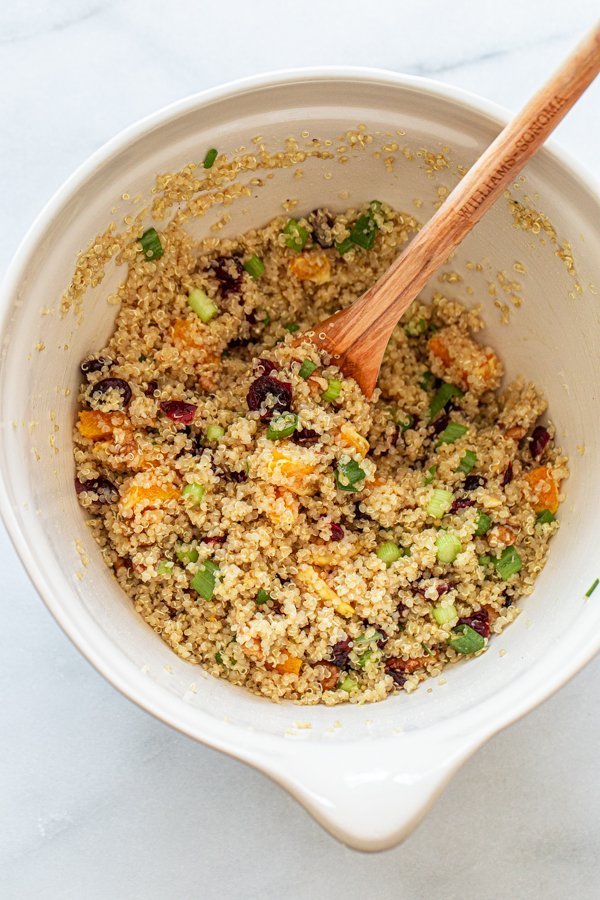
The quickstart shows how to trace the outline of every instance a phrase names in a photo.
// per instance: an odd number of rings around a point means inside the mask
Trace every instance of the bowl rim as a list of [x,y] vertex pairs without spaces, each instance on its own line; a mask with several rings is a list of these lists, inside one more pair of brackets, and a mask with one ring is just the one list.
[[[171,119],[220,100],[265,87],[279,87],[292,82],[352,80],[414,90],[423,94],[450,101],[487,119],[501,129],[512,116],[505,108],[472,92],[427,77],[397,73],[386,69],[346,66],[318,66],[277,70],[235,80],[188,96],[147,115],[119,132],[79,165],[47,202],[24,235],[5,274],[0,290],[0,342],[4,339],[15,296],[30,257],[49,223],[82,183],[99,167],[105,165],[131,142]],[[12,543],[31,581],[51,614],[74,645],[102,676],[127,698],[164,723],[205,744],[253,765],[275,778],[295,794],[293,781],[277,774],[276,767],[264,756],[276,749],[280,752],[285,743],[285,736],[245,730],[240,743],[241,728],[194,709],[194,717],[186,716],[180,698],[161,690],[142,672],[118,663],[110,640],[97,629],[92,641],[73,619],[56,586],[47,579],[41,562],[35,557],[10,503],[8,488],[9,474],[0,465],[0,512]],[[580,644],[578,650],[560,670],[548,673],[525,698],[517,697],[494,707],[494,711],[475,717],[474,726],[462,743],[465,751],[463,761],[494,734],[516,721],[552,695],[590,661],[600,649],[600,633],[590,634]],[[541,152],[548,155],[592,196],[600,210],[600,181],[551,139]],[[458,717],[464,722],[474,711],[468,710]]]

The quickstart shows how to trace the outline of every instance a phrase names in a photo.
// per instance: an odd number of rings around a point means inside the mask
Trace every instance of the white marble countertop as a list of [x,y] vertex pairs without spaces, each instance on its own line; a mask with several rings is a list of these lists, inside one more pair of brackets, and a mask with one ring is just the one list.
[[[418,831],[400,848],[374,857],[351,852],[326,835],[290,797],[263,776],[168,729],[126,701],[87,664],[55,625],[30,585],[2,529],[0,543],[3,578],[3,627],[0,633],[0,894],[4,900],[84,898],[88,900],[219,898],[419,898],[529,898],[590,900],[600,895],[600,809],[598,689],[600,659],[593,663],[548,703],[493,740],[466,765]],[[223,81],[269,69],[316,64],[362,64],[433,76],[516,108],[565,53],[598,13],[597,0],[477,0],[403,2],[383,0],[372,6],[359,0],[297,4],[273,0],[228,0],[225,26],[218,4],[186,0],[5,0],[0,9],[0,167],[1,173],[0,274],[35,213],[75,166],[122,127],[177,98]],[[557,139],[588,166],[599,168],[600,87],[598,83],[559,128]]]

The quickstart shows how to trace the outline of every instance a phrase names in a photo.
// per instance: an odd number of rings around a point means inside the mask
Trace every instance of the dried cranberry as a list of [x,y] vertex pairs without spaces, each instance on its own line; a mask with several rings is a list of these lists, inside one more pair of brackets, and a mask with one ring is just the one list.
[[510,483],[513,479],[513,466],[511,461],[507,467],[502,478],[501,486],[504,487]]
[[225,476],[227,479],[236,483],[245,483],[248,479],[248,473],[241,471],[228,471]]
[[401,659],[391,658],[386,661],[385,670],[386,674],[390,675],[397,686],[402,687],[407,680],[403,670],[405,665]]
[[255,312],[251,310],[251,312],[246,313],[245,317],[247,322],[251,325],[253,325],[257,323],[257,317]]
[[344,530],[340,524],[332,522],[330,525],[330,541],[339,541],[343,539],[344,535]]
[[436,589],[438,596],[438,598],[444,594],[451,590],[454,585],[450,582],[441,582],[436,585]]
[[270,395],[276,402],[261,414],[261,418],[266,421],[270,420],[274,413],[287,411],[291,410],[292,396],[291,384],[279,380],[266,374],[260,376],[251,383],[246,397],[248,408],[253,411],[260,410],[266,400]]
[[444,413],[433,423],[432,427],[432,431],[434,435],[440,434],[447,426],[449,422],[449,417],[448,413]]
[[469,616],[459,618],[458,623],[460,625],[467,625],[483,637],[487,638],[490,633],[489,615],[486,609],[483,608]]
[[157,380],[152,380],[148,382],[147,387],[145,391],[145,396],[152,397],[157,390],[159,386]]
[[213,544],[220,544],[224,543],[226,539],[226,535],[219,535],[217,536],[206,536],[202,538],[202,543]]
[[263,358],[259,358],[256,362],[257,369],[261,370],[260,373],[262,375],[269,375],[271,372],[279,370],[277,364],[270,360]]
[[100,356],[96,357],[90,357],[82,361],[80,365],[80,371],[84,374],[96,372],[101,370],[106,367],[107,368],[111,368],[114,364],[113,360],[108,357]]
[[91,492],[98,496],[98,502],[102,504],[113,503],[118,500],[118,491],[115,485],[106,478],[100,477],[82,482],[78,479],[75,479],[75,488],[78,495],[84,492]]
[[332,647],[331,654],[331,661],[341,669],[344,669],[348,667],[349,659],[349,655],[351,647],[351,641],[347,639],[338,642]]
[[237,337],[232,339],[226,344],[229,349],[244,348],[248,346],[252,342],[252,338],[248,337],[248,338]]
[[221,292],[225,297],[232,293],[236,293],[240,291],[242,283],[244,270],[241,260],[237,255],[230,257],[219,257],[210,263],[210,268],[219,283]]
[[479,487],[485,486],[486,480],[483,476],[479,475],[470,475],[466,477],[463,486],[463,490],[467,491],[467,492],[475,490]]
[[541,457],[550,439],[549,431],[543,426],[536,426],[532,433],[530,444],[530,451],[533,458],[537,459]]
[[370,520],[370,516],[361,508],[361,503],[360,501],[354,504],[354,520]]
[[163,401],[160,405],[161,411],[170,419],[175,422],[187,425],[193,421],[197,407],[195,404],[190,403],[178,400]]
[[312,238],[318,245],[324,249],[331,248],[334,244],[334,237],[332,233],[332,229],[334,225],[334,221],[331,215],[323,209],[317,208],[307,216],[307,220],[311,226],[312,230]]
[[459,498],[453,501],[450,512],[455,512],[461,509],[471,507],[475,505],[475,501],[471,499],[467,498]]
[[295,431],[292,436],[293,442],[299,445],[308,445],[313,444],[319,441],[321,437],[318,432],[308,428],[304,428]]
[[91,397],[99,397],[110,391],[115,390],[121,393],[123,405],[126,407],[130,403],[132,396],[132,391],[130,386],[125,380],[118,378],[107,378],[97,382],[91,389]]

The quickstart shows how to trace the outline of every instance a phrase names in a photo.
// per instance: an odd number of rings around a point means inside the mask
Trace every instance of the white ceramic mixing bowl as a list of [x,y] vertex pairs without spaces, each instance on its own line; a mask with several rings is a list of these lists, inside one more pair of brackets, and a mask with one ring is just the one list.
[[[387,166],[369,149],[343,164],[311,159],[301,180],[292,169],[279,170],[261,193],[229,209],[231,234],[280,214],[282,198],[299,197],[299,212],[324,204],[339,209],[377,197],[425,218],[432,213],[440,185],[456,182],[455,163],[469,165],[498,132],[507,115],[490,103],[433,82],[379,71],[327,69],[276,74],[238,83],[185,100],[127,130],[91,158],[54,197],[26,236],[5,280],[2,296],[0,399],[2,434],[0,456],[2,512],[17,550],[44,601],[73,642],[112,684],[149,712],[191,736],[257,767],[283,785],[332,833],[355,848],[387,848],[408,835],[455,771],[485,740],[550,695],[592,657],[600,645],[600,592],[587,601],[583,595],[600,572],[597,536],[600,530],[600,468],[597,463],[600,434],[600,298],[592,283],[600,287],[600,197],[587,176],[555,149],[546,149],[526,168],[526,179],[514,187],[517,199],[526,195],[555,225],[558,241],[571,241],[581,294],[548,234],[537,235],[514,226],[507,203],[501,200],[460,249],[451,266],[465,279],[444,288],[484,306],[489,338],[504,358],[509,376],[522,373],[544,387],[561,444],[571,458],[571,473],[548,563],[517,621],[481,657],[446,670],[445,679],[374,705],[307,708],[261,700],[179,660],[139,618],[105,566],[87,529],[73,489],[71,435],[80,358],[101,346],[111,331],[115,310],[102,299],[124,273],[113,268],[104,285],[88,293],[80,326],[71,315],[64,320],[55,312],[79,251],[106,225],[123,192],[148,191],[157,172],[177,170],[212,146],[231,153],[259,133],[275,146],[293,132],[332,139],[361,123],[412,149],[413,161],[391,149],[397,160]],[[497,282],[500,271],[522,282],[525,301],[504,326],[493,299],[507,300]],[[423,147],[438,151],[446,146],[453,166],[437,170],[416,152]],[[467,260],[483,262],[482,269],[464,266]],[[515,275],[516,260],[522,262],[526,274]],[[499,288],[495,299],[488,290],[490,280]],[[425,199],[419,212],[413,198]]]

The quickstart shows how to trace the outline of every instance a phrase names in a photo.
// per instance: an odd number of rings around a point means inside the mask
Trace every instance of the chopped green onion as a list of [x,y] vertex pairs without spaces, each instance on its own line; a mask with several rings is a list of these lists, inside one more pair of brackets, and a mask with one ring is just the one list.
[[154,228],[148,228],[139,239],[144,255],[148,259],[157,259],[163,256],[164,250],[159,236],[157,232]]
[[522,562],[521,558],[516,550],[512,545],[504,549],[500,557],[495,563],[497,572],[502,579],[506,581],[513,575],[519,572],[522,567]]
[[354,245],[353,239],[349,236],[340,242],[336,242],[335,246],[338,251],[342,256],[349,252],[349,251],[353,249]]
[[218,313],[218,308],[212,300],[207,295],[203,290],[195,288],[191,290],[188,296],[188,303],[193,312],[198,315],[202,322],[207,323]]
[[426,654],[428,656],[432,656],[434,655],[433,651],[429,648],[427,644],[423,643],[421,643],[423,650]]
[[359,482],[364,480],[366,474],[354,459],[350,459],[347,463],[339,462],[335,474],[335,479],[336,485],[340,490],[350,492],[356,492],[363,489],[355,486]]
[[282,234],[286,235],[285,243],[287,247],[297,252],[302,251],[309,237],[309,233],[307,229],[300,225],[298,221],[294,219],[290,219],[284,228]]
[[408,414],[406,420],[402,421],[397,421],[396,423],[402,433],[411,428],[414,424],[415,418],[412,414]]
[[271,324],[271,320],[270,315],[266,312],[265,318],[261,320],[260,319],[261,323],[262,324],[266,327],[267,327]]
[[347,693],[351,693],[353,689],[357,686],[356,681],[350,675],[346,675],[340,683],[338,688],[347,692]]
[[353,640],[354,645],[358,645],[375,641],[379,640],[383,637],[382,633],[374,629],[369,629]]
[[452,397],[463,397],[463,392],[453,384],[449,383],[441,383],[443,384],[439,387],[430,404],[429,417],[431,421],[443,410]]
[[417,320],[412,319],[406,324],[404,329],[406,334],[410,337],[417,337],[423,334],[427,329],[427,323],[424,318],[420,318]]
[[261,588],[258,592],[256,596],[255,601],[257,605],[262,605],[268,602],[272,599],[271,595],[265,590]]
[[210,169],[214,164],[218,155],[217,149],[212,148],[207,151],[203,163],[203,167],[206,169]]
[[477,463],[477,457],[475,453],[471,450],[467,450],[464,455],[459,464],[457,471],[463,472],[465,474],[469,474],[474,467]]
[[434,480],[436,475],[437,469],[437,465],[433,465],[427,469],[427,474],[424,479],[424,485],[430,485]]
[[488,554],[485,554],[478,557],[478,562],[480,566],[485,567],[495,562],[495,557]]
[[196,548],[191,547],[189,548],[183,548],[177,551],[176,550],[176,555],[180,562],[184,563],[186,565],[197,562],[199,554]]
[[585,594],[585,597],[588,598],[592,595],[600,583],[600,579],[598,578],[597,577],[588,590]]
[[390,542],[385,542],[379,546],[376,552],[377,557],[388,566],[404,556],[404,552],[403,549],[393,542],[389,541]]
[[370,250],[374,243],[376,234],[378,230],[378,226],[372,214],[368,213],[360,216],[351,228],[350,237],[351,241],[355,244],[366,250]]
[[419,382],[419,386],[426,391],[430,391],[433,387],[436,381],[436,377],[431,371],[427,371],[423,373],[421,381]]
[[205,491],[204,485],[195,482],[186,485],[181,492],[181,496],[184,498],[188,498],[193,505],[198,506],[202,501]]
[[453,500],[453,492],[443,489],[433,489],[432,493],[426,507],[426,514],[436,519],[441,519],[450,508]]
[[444,531],[440,531],[437,536],[437,557],[440,562],[447,564],[454,562],[457,556],[462,551],[462,546],[460,541],[454,534]]
[[[244,268],[254,279],[258,279],[265,273],[265,264],[258,256],[253,255],[242,264]],[[262,324],[266,325],[270,324],[270,319],[268,315]]]
[[303,362],[299,371],[299,376],[304,379],[308,379],[318,367],[316,364],[309,359],[305,359]]
[[464,655],[469,655],[480,651],[485,645],[485,639],[477,632],[465,623],[454,627],[453,632],[460,636],[449,641],[449,645],[457,652]]
[[491,526],[492,519],[486,513],[480,512],[479,514],[475,532],[475,536],[482,536],[486,534]]
[[373,653],[373,649],[369,648],[364,651],[358,656],[357,661],[359,668],[363,669]]
[[441,433],[438,439],[438,446],[445,443],[452,444],[465,435],[468,431],[468,427],[456,422],[450,422]]
[[216,583],[216,577],[219,571],[217,565],[210,560],[206,560],[203,564],[203,566],[195,575],[191,582],[191,587],[201,596],[206,600],[211,600]]
[[222,426],[216,425],[209,425],[206,430],[205,435],[205,439],[209,442],[217,442],[221,440],[225,434],[225,430]]
[[290,412],[284,412],[274,416],[269,425],[267,432],[267,439],[272,440],[280,440],[290,437],[294,432],[298,425],[298,416]]
[[300,329],[300,325],[296,323],[289,323],[284,325],[285,330],[289,332],[290,333],[295,333],[299,331]]
[[158,564],[157,569],[157,573],[160,575],[165,574],[169,574],[172,572],[174,564],[172,561],[163,561]]
[[454,605],[443,606],[439,605],[433,608],[432,612],[436,622],[440,625],[444,625],[457,618],[458,618],[458,613]]
[[328,386],[321,396],[323,401],[330,402],[338,398],[341,392],[342,381],[338,379],[328,379]]
[[555,517],[553,513],[548,509],[544,509],[537,515],[536,519],[536,523],[543,524],[547,524],[551,523],[555,521]]

